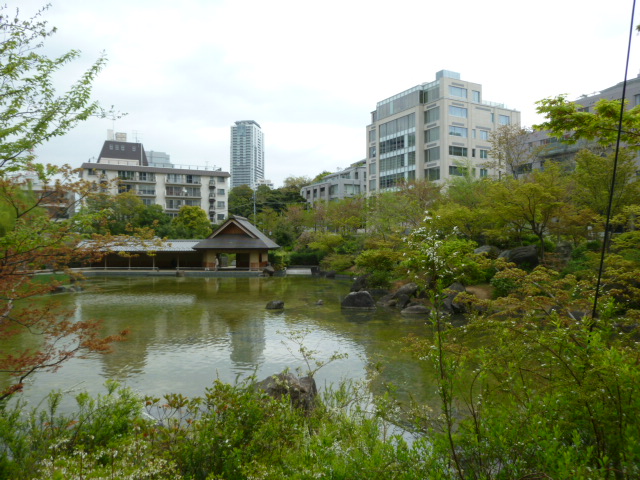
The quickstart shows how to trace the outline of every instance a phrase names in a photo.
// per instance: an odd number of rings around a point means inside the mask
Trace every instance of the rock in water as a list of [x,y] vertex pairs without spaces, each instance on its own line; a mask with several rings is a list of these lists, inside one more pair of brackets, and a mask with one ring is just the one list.
[[342,308],[376,309],[374,298],[366,291],[350,292],[343,300],[341,304]]

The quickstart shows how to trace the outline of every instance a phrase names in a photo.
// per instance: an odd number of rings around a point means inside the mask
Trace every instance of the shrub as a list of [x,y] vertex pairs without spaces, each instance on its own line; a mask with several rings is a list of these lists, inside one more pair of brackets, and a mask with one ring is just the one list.
[[339,272],[344,272],[351,268],[354,264],[355,258],[353,255],[345,255],[336,253],[327,255],[321,262],[321,266],[324,271],[333,270]]

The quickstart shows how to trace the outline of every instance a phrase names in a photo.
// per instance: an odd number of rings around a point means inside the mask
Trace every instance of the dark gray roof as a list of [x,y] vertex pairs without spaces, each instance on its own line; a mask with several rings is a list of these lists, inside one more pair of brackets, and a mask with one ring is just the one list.
[[[238,216],[233,216],[222,225],[208,238],[200,242],[192,248],[197,249],[239,250],[252,249],[276,249],[280,247],[265,235],[244,217]],[[245,232],[245,235],[224,233],[227,227],[232,223],[236,225]]]
[[137,160],[141,166],[147,166],[148,164],[147,158],[141,143],[135,143],[119,141],[107,140],[104,143],[98,159],[98,164],[102,158],[109,158],[131,160]]
[[86,162],[81,165],[82,169],[112,170],[121,171],[132,171],[156,173],[189,174],[194,175],[209,176],[228,177],[231,175],[227,172],[203,169],[202,170],[158,167],[142,166],[118,165],[102,163],[88,163]]

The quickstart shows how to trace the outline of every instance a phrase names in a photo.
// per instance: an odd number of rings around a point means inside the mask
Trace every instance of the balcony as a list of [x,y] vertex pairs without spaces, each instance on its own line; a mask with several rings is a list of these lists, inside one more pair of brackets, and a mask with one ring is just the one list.
[[156,193],[155,189],[138,189],[136,193],[140,196],[154,196],[157,194]]

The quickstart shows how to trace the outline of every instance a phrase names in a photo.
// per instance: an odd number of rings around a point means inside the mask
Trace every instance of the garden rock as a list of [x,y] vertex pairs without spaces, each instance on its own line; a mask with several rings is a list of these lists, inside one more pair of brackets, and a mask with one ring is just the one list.
[[310,376],[299,378],[289,372],[285,371],[282,373],[270,376],[256,384],[256,388],[263,391],[268,395],[276,399],[280,399],[284,396],[289,396],[293,406],[301,409],[308,413],[312,411],[314,407],[314,401],[317,394],[317,389],[315,380]]
[[408,295],[404,294],[398,295],[396,293],[395,300],[395,307],[399,309],[404,309],[410,302],[410,298]]
[[423,305],[411,305],[401,311],[401,314],[405,315],[426,315],[430,314],[430,309],[427,307]]
[[272,309],[276,310],[280,309],[284,309],[284,301],[278,300],[274,300],[269,302],[266,306],[266,309]]
[[387,294],[383,296],[378,300],[377,305],[378,305],[382,307],[393,307],[396,305],[397,301],[395,294]]
[[497,247],[490,245],[484,245],[475,249],[474,252],[476,254],[486,254],[487,257],[490,258],[494,259],[498,257],[500,253],[500,251]]
[[396,298],[399,298],[401,295],[405,295],[409,297],[415,295],[418,289],[418,285],[415,283],[408,283],[399,288],[395,293]]
[[357,292],[352,292],[347,295],[343,300],[341,304],[342,308],[351,308],[372,309],[376,308],[375,302],[372,296],[366,291],[361,291]]
[[449,292],[444,300],[444,307],[448,312],[456,314],[457,313],[466,313],[467,311],[466,306],[460,302],[456,302],[455,300],[459,293],[466,291],[465,287],[461,283],[457,282],[448,287]]
[[273,276],[275,272],[275,269],[271,266],[266,266],[263,270],[263,275],[266,276]]
[[499,256],[499,258],[504,258],[509,262],[514,263],[519,267],[526,267],[533,268],[537,266],[539,262],[538,255],[538,248],[534,245],[530,245],[528,246],[518,247],[508,250],[503,251]]

